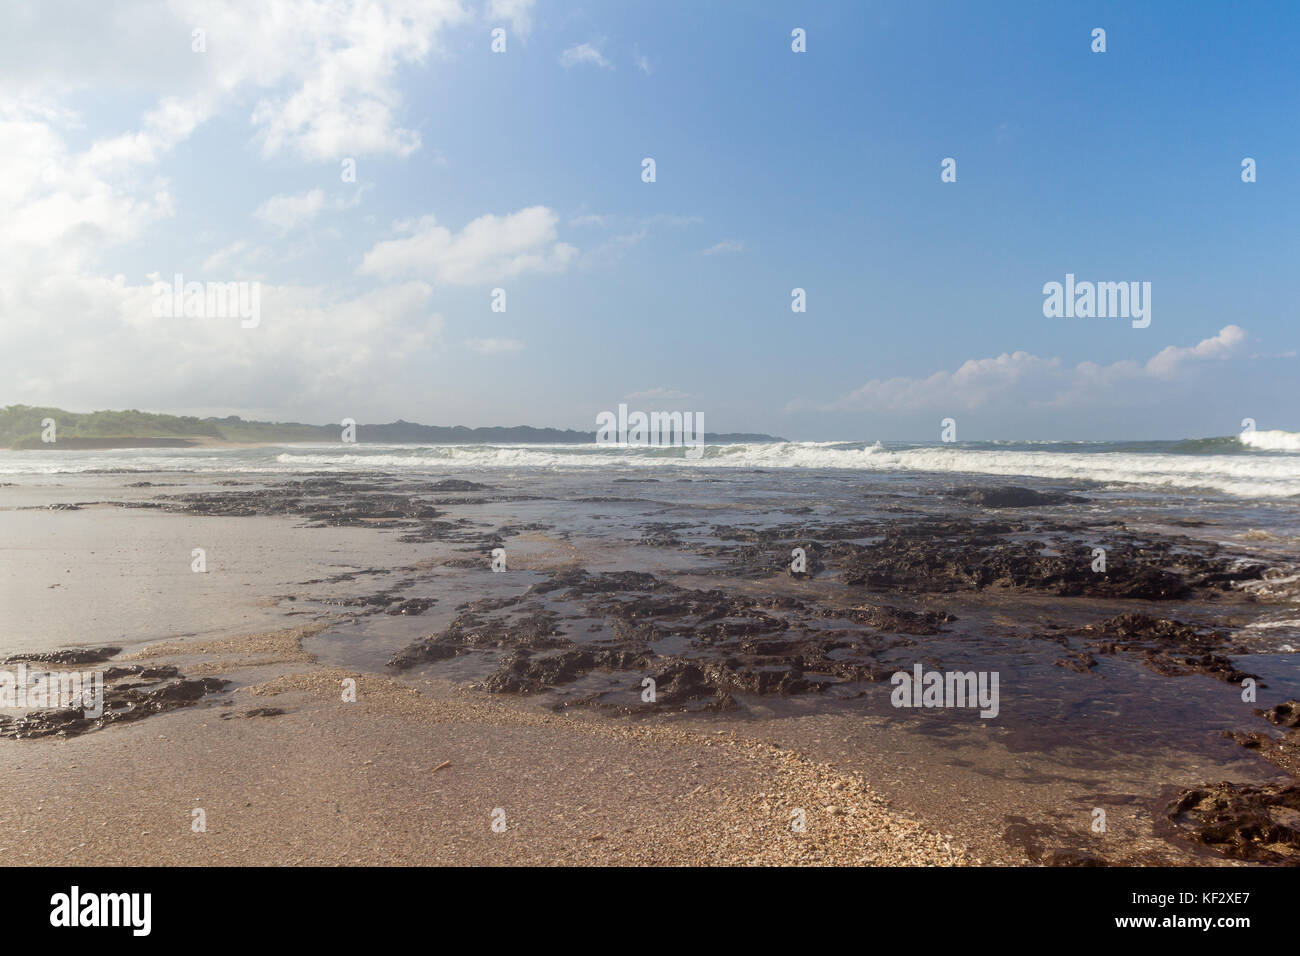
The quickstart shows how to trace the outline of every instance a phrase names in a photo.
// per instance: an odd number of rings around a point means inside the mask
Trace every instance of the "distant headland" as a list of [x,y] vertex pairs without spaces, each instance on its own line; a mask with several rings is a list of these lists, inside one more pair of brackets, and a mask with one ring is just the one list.
[[[0,446],[18,450],[67,450],[142,447],[174,448],[305,442],[340,442],[342,426],[245,420],[237,416],[199,418],[128,410],[79,413],[53,407],[12,405],[0,408]],[[502,426],[480,427],[426,425],[399,420],[389,423],[355,425],[357,442],[405,444],[569,444],[596,442],[596,432],[528,426]],[[736,433],[705,434],[705,443],[717,444],[785,441],[766,434]]]

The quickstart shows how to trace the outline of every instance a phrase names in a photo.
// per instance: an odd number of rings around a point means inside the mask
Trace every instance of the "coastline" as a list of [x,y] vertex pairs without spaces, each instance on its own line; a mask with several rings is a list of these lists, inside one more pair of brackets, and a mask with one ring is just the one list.
[[271,447],[298,443],[290,441],[241,441],[222,439],[206,436],[166,437],[143,436],[139,437],[115,437],[93,438],[67,437],[48,443],[39,442],[21,443],[6,449],[12,451],[51,451],[122,450],[164,448],[214,448],[231,449]]
[[[922,592],[881,595],[852,581],[874,576],[879,531],[948,527],[960,536],[1032,535],[1035,521],[1072,536],[1097,503],[1041,485],[1039,510],[992,509],[974,499],[1023,505],[1022,496],[871,493],[879,517],[853,517],[853,485],[832,503],[826,482],[800,477],[775,499],[788,517],[769,515],[770,476],[745,477],[739,503],[708,480],[677,485],[631,476],[411,478],[268,476],[139,472],[77,476],[0,488],[11,626],[0,656],[106,644],[123,647],[105,666],[174,668],[181,679],[231,681],[183,707],[64,738],[0,739],[0,763],[16,782],[9,840],[39,838],[61,862],[493,862],[951,864],[1240,863],[1184,838],[1162,815],[1179,792],[1213,779],[1272,785],[1288,776],[1222,732],[1249,733],[1257,720],[1213,670],[1160,673],[1182,658],[1123,645],[1105,655],[1060,626],[1064,600],[1019,589],[987,594],[953,591],[962,556],[943,541],[911,544],[932,563]],[[636,671],[532,672],[527,661],[565,661],[566,650],[528,650],[527,635],[584,634],[599,607],[617,623],[597,644],[619,648],[619,620],[691,634],[671,613],[678,593],[698,601],[717,591],[738,633],[775,626],[772,613],[797,614],[786,634],[798,638],[832,609],[861,621],[844,621],[871,674],[840,692],[809,692],[791,672],[770,689],[735,669],[729,709],[711,685],[661,679],[662,705],[642,713]],[[1005,672],[1000,720],[890,709],[888,669],[920,653],[929,666],[996,666]],[[1096,621],[1123,609],[1232,626],[1257,641],[1245,666],[1279,680],[1281,631],[1247,629],[1269,606],[1232,591],[1211,591],[1206,602],[1100,597],[1078,604]],[[790,535],[819,542],[814,576],[799,581],[781,567]],[[813,645],[779,651],[753,674],[807,660]],[[1285,540],[1240,534],[1242,548],[1285,551]],[[187,829],[193,807],[209,810],[206,845]],[[427,647],[438,652],[401,670],[385,662]],[[358,703],[342,703],[338,687],[347,676],[358,680]],[[490,572],[491,550],[509,549],[509,574]],[[1095,807],[1107,808],[1110,833],[1088,832]],[[709,533],[691,546],[675,511]],[[1215,548],[1179,537],[1178,549],[1213,556]],[[707,661],[716,637],[701,629],[694,639]],[[94,801],[74,797],[95,780],[108,781]],[[508,831],[494,834],[488,816],[504,807]],[[1138,574],[1113,583],[1142,590],[1154,582]],[[191,570],[194,547],[206,552],[206,573]],[[806,811],[807,831],[790,830],[793,810]],[[1117,504],[1135,526],[1145,506]],[[119,808],[105,829],[101,797]],[[1032,569],[1033,551],[1005,553]],[[1178,526],[1163,515],[1151,527]]]

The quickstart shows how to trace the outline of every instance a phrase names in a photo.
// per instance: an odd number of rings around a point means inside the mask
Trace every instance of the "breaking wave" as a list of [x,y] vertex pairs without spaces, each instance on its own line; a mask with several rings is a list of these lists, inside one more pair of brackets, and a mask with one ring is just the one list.
[[1257,430],[1250,432],[1243,432],[1238,438],[1241,444],[1251,448],[1270,451],[1300,452],[1300,433],[1277,430]]
[[526,469],[723,469],[762,470],[801,469],[825,471],[961,474],[1087,481],[1112,485],[1211,491],[1247,499],[1300,496],[1300,433],[1259,430],[1248,436],[1156,442],[968,442],[949,444],[838,442],[783,442],[707,445],[699,459],[687,459],[682,448],[645,448],[583,444],[416,445],[326,444],[192,450],[119,450],[78,453],[0,452],[0,474],[53,474],[110,470],[222,472],[387,472],[436,473],[461,470]]
[[456,445],[315,454],[283,453],[276,461],[302,469],[335,470],[427,470],[517,468],[602,468],[621,467],[678,468],[792,469],[973,474],[1088,481],[1145,486],[1212,490],[1239,497],[1285,497],[1300,494],[1300,456],[1186,455],[1163,453],[1050,451],[961,446],[886,446],[880,443],[782,442],[707,446],[700,460],[686,460],[682,449],[609,447],[592,445],[512,446]]

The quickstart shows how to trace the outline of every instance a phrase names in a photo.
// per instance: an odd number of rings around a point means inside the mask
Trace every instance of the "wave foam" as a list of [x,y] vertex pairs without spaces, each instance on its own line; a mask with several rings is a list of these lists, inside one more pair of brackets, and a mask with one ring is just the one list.
[[1211,490],[1238,497],[1287,497],[1300,494],[1300,459],[1289,456],[1210,455],[1194,457],[1158,454],[1122,453],[1102,454],[990,450],[933,446],[890,450],[879,443],[789,442],[707,446],[701,460],[686,460],[681,449],[620,448],[591,445],[543,446],[442,446],[403,450],[407,453],[282,454],[277,459],[281,464],[322,470],[491,468],[598,468],[621,467],[674,468],[800,469],[971,474],[1091,481],[1113,484]]
[[453,470],[574,469],[600,468],[781,470],[794,469],[870,472],[960,474],[1089,481],[1113,485],[1212,491],[1243,498],[1300,496],[1300,454],[1287,453],[1284,443],[1300,436],[1289,432],[1255,432],[1256,440],[1273,444],[1269,454],[1256,454],[1225,438],[1236,451],[1207,454],[1181,454],[1145,449],[1092,451],[1077,443],[1055,443],[1042,449],[957,445],[886,445],[857,442],[780,442],[705,446],[701,459],[687,459],[682,448],[633,448],[592,444],[542,445],[309,445],[175,452],[100,452],[52,457],[46,452],[0,452],[0,474],[53,474],[102,470],[108,465],[127,470],[267,473],[396,471],[440,473]]
[[1242,433],[1237,438],[1245,446],[1262,450],[1300,452],[1300,433],[1277,430],[1256,430]]

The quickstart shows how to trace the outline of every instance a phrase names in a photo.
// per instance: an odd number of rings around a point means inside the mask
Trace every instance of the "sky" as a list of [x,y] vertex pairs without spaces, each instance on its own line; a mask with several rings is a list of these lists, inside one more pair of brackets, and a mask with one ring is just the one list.
[[[288,420],[593,427],[601,410],[696,411],[709,431],[756,431],[802,440],[934,440],[951,417],[959,439],[1140,439],[1233,435],[1247,416],[1263,427],[1300,431],[1296,288],[1300,247],[1300,6],[1292,3],[772,2],[489,0],[6,0],[0,25],[0,402]],[[1046,283],[1150,282],[1150,321],[1044,315]],[[258,292],[258,316],[159,314],[160,291],[177,277],[207,285],[241,282]]]

